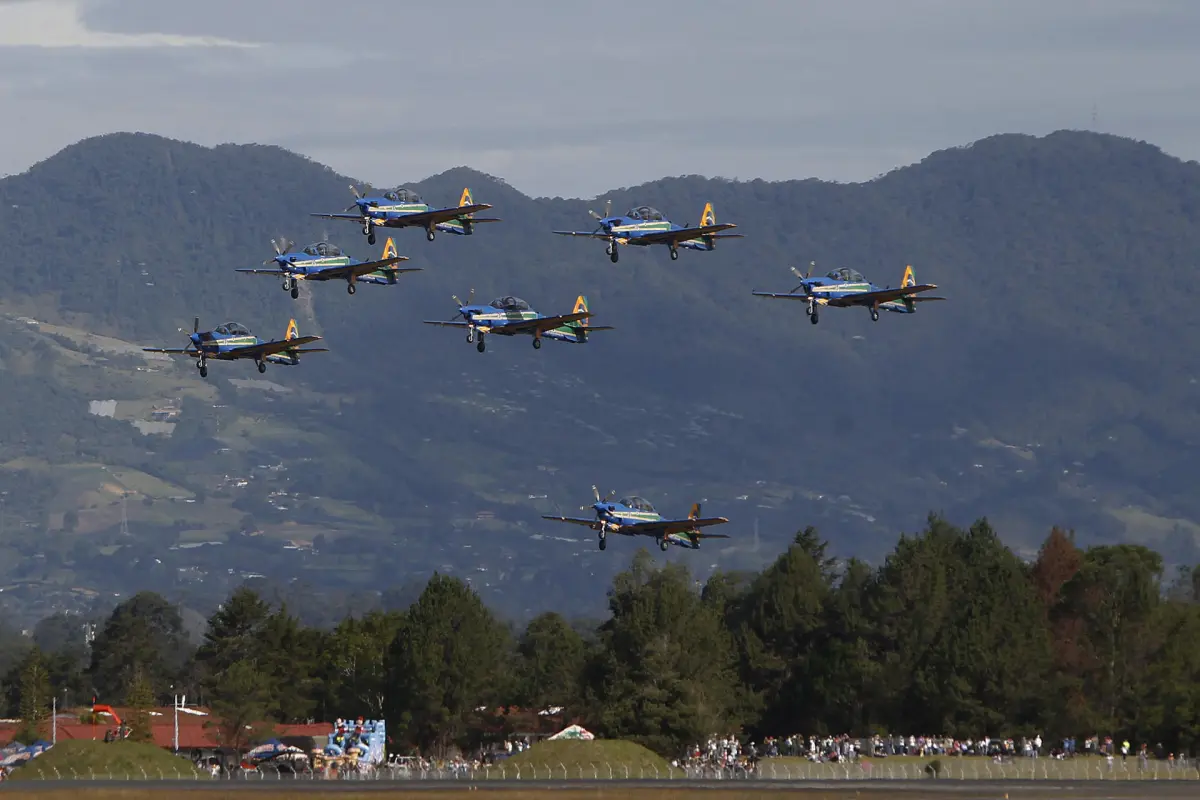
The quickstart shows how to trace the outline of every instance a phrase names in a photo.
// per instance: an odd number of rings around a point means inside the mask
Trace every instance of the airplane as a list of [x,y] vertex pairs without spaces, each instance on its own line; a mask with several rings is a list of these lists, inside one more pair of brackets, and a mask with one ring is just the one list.
[[249,329],[235,322],[221,324],[211,331],[199,332],[199,318],[196,317],[188,346],[182,349],[168,348],[142,348],[146,352],[185,355],[196,358],[200,376],[204,379],[208,374],[207,360],[211,359],[224,361],[250,358],[256,361],[259,373],[265,373],[267,363],[292,366],[299,364],[299,355],[303,353],[327,352],[327,348],[302,348],[306,344],[320,340],[320,336],[299,336],[295,319],[290,320],[284,339],[265,341],[251,333]]
[[598,221],[598,227],[591,232],[565,231],[555,230],[555,234],[571,236],[581,236],[608,240],[606,252],[614,264],[619,260],[618,244],[645,246],[659,244],[668,246],[672,261],[679,259],[678,247],[709,252],[715,249],[717,239],[732,238],[745,238],[740,234],[729,234],[720,232],[737,226],[730,223],[717,224],[712,204],[707,202],[703,210],[700,226],[678,225],[667,220],[660,211],[645,205],[631,209],[623,215],[611,216],[611,200],[606,203],[605,213],[601,215],[589,209],[589,214]]
[[473,202],[469,188],[464,188],[458,206],[436,209],[425,203],[415,191],[401,187],[384,193],[380,196],[365,196],[351,184],[350,188],[356,199],[345,211],[357,210],[357,213],[316,213],[311,216],[332,219],[356,221],[362,223],[362,233],[367,236],[369,244],[374,245],[376,241],[375,227],[397,228],[412,227],[424,227],[428,241],[435,241],[435,231],[460,235],[473,235],[475,224],[501,221],[496,218],[476,218],[473,213],[491,208],[490,204],[477,204]]
[[[611,495],[602,499],[597,488],[592,486],[596,501],[591,507],[595,513],[595,519],[542,515],[543,519],[586,526],[599,532],[599,550],[606,550],[606,534],[613,533],[630,536],[641,535],[654,536],[661,550],[665,552],[670,544],[698,550],[702,539],[711,538],[731,538],[723,534],[703,533],[698,529],[728,522],[724,517],[700,518],[700,503],[693,504],[687,519],[667,519],[658,514],[649,502],[638,496],[625,497],[616,502],[610,501]],[[583,506],[580,510],[586,510],[589,506]]]
[[511,296],[500,297],[485,305],[472,304],[474,293],[473,288],[465,304],[456,297],[452,298],[459,307],[457,316],[463,317],[463,322],[453,318],[448,321],[424,320],[425,324],[453,327],[465,327],[467,331],[467,342],[472,343],[478,336],[477,349],[482,354],[485,350],[485,334],[509,335],[532,335],[534,349],[541,348],[543,338],[576,343],[587,343],[590,332],[614,329],[610,326],[591,326],[581,322],[591,317],[585,296],[580,295],[571,314],[547,317],[533,310],[525,300]]
[[284,239],[281,243],[271,240],[277,256],[262,262],[266,264],[276,263],[277,267],[273,269],[245,268],[235,269],[239,273],[270,275],[282,278],[282,289],[290,292],[293,299],[299,298],[299,281],[346,280],[348,294],[355,294],[357,283],[388,285],[395,284],[398,276],[403,273],[419,271],[423,268],[396,268],[391,266],[409,258],[397,255],[393,239],[387,238],[381,259],[377,261],[363,262],[345,255],[339,247],[324,241],[311,244],[298,253],[289,253],[294,243]]
[[869,307],[872,321],[878,321],[880,309],[898,313],[915,313],[916,303],[930,301],[945,300],[945,297],[915,296],[920,293],[936,289],[935,284],[917,284],[912,267],[907,265],[900,288],[880,287],[866,280],[858,271],[844,267],[830,272],[824,277],[811,278],[815,262],[811,262],[807,276],[793,266],[792,272],[801,279],[801,284],[787,293],[751,292],[756,296],[807,301],[806,310],[812,324],[817,324],[819,319],[818,310],[820,306],[842,307],[861,306]]

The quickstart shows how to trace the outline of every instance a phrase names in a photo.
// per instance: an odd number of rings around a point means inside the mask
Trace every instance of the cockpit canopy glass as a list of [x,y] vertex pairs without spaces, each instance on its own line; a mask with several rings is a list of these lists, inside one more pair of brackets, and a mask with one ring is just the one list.
[[331,257],[343,255],[341,249],[335,245],[325,242],[319,242],[310,245],[304,248],[304,253],[311,256]]
[[664,219],[663,214],[658,210],[648,206],[639,206],[627,212],[626,216],[631,219],[643,221],[660,221]]
[[864,276],[856,270],[843,267],[827,274],[827,277],[833,280],[852,282],[861,282],[865,281]]
[[655,512],[654,508],[650,502],[639,496],[629,496],[631,497],[622,498],[620,502],[622,505],[635,510],[647,512]]
[[421,203],[422,200],[419,194],[412,190],[401,187],[384,193],[384,199],[395,202],[406,203]]
[[249,329],[239,323],[233,322],[229,322],[218,326],[214,329],[214,333],[223,335],[236,336],[248,335],[251,333]]
[[509,311],[528,311],[532,309],[527,302],[520,298],[512,296],[505,296],[493,300],[489,305],[494,308]]

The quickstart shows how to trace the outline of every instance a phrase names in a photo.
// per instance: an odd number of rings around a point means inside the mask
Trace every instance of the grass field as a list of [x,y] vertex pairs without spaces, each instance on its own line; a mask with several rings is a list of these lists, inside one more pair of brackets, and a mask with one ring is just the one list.
[[15,783],[61,778],[89,780],[96,778],[102,779],[181,778],[201,777],[189,760],[174,755],[155,745],[123,741],[110,743],[88,740],[71,740],[61,742],[34,760],[14,771],[8,781]]
[[568,740],[546,740],[503,761],[505,777],[513,777],[518,769],[522,776],[564,779],[597,779],[668,776],[670,767],[664,759],[642,746],[632,742],[616,740],[594,740],[590,741]]

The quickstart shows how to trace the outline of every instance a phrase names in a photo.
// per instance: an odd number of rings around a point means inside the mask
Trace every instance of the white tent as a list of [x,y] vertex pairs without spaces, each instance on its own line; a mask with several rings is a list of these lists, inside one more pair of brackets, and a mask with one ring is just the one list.
[[585,729],[578,725],[571,725],[554,735],[549,737],[550,740],[561,740],[565,739],[582,740],[592,740],[595,738],[593,734]]

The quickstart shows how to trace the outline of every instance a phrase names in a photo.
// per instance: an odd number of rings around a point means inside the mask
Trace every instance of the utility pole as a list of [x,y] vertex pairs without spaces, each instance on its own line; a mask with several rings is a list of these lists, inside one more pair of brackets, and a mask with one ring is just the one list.
[[179,748],[178,731],[178,725],[179,695],[173,695],[173,752],[178,753]]
[[56,744],[57,740],[57,727],[56,694],[52,698],[52,745]]

